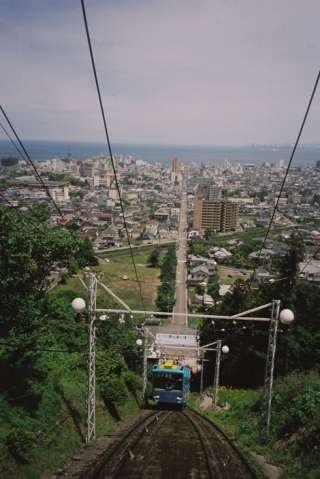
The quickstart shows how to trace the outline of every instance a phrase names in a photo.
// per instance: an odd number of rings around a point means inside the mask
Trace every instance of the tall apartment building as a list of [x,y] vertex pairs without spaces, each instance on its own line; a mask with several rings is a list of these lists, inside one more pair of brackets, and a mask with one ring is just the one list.
[[208,229],[218,232],[224,232],[236,230],[238,221],[239,211],[239,207],[236,203],[213,196],[210,190],[206,192],[200,191],[196,193],[194,200],[193,221],[193,229],[203,233]]
[[171,165],[171,169],[172,173],[179,174],[181,173],[181,164],[179,160],[176,157],[172,159]]
[[179,158],[173,158],[172,162],[171,163],[171,180],[176,184],[181,183],[182,179],[182,171],[181,162],[177,159]]

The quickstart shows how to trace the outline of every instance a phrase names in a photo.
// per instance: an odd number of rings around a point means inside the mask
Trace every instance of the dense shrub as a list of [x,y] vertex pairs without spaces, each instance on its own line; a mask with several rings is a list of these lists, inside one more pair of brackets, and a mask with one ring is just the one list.
[[118,405],[124,404],[127,399],[128,399],[128,395],[126,387],[123,379],[119,377],[114,374],[111,374],[105,378],[104,382],[99,386],[101,394],[104,400],[108,403],[112,403]]
[[304,429],[312,434],[320,435],[320,375],[316,372],[311,372],[307,374],[297,373],[293,373],[281,379],[278,379],[275,383],[272,406],[272,413],[276,420],[272,422],[274,435],[279,438],[295,433]]
[[156,302],[157,307],[161,311],[172,311],[175,303],[175,289],[176,267],[177,262],[175,246],[170,246],[168,249],[163,261],[161,268],[161,284],[158,290],[158,296]]
[[18,463],[23,464],[27,464],[28,460],[27,456],[30,449],[33,445],[35,438],[35,433],[25,430],[21,428],[13,428],[10,432],[6,438],[5,443],[11,455],[15,458]]
[[127,370],[123,375],[123,378],[127,387],[131,392],[135,392],[135,393],[142,390],[142,378],[136,374],[136,373],[131,370]]

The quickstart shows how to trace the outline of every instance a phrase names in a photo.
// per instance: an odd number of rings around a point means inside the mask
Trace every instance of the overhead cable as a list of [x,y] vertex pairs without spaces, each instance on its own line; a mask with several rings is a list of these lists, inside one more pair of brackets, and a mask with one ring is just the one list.
[[[63,217],[61,210],[53,198],[48,187],[45,182],[44,182],[35,165],[29,154],[17,133],[13,125],[4,109],[2,105],[0,105],[0,110],[5,118],[13,133],[17,141],[25,156],[25,159],[22,154],[22,157],[24,160],[29,162],[34,171],[34,174],[36,178],[41,184],[50,200],[61,217]],[[3,127],[3,130],[8,137],[11,142],[21,156],[21,152],[6,130]]]
[[18,146],[14,141],[9,133],[1,121],[0,122],[0,126],[3,131],[11,143],[12,145],[16,150],[19,154],[19,155],[23,161],[27,162],[27,161],[23,153]]
[[[267,231],[258,255],[258,262],[260,258],[262,251],[266,244],[267,239],[269,235],[274,218],[278,208],[279,203],[286,181],[292,162],[304,128],[309,112],[311,106],[317,89],[320,77],[320,70],[319,70],[308,104],[307,108],[305,113],[300,127],[299,132],[294,145],[289,161],[280,189],[268,226]],[[257,268],[257,265],[254,269],[249,285],[251,289],[252,280]]]
[[146,309],[144,303],[142,292],[141,283],[140,285],[136,264],[134,258],[130,237],[126,220],[125,215],[124,207],[121,194],[118,178],[113,155],[111,146],[107,124],[106,117],[102,100],[99,82],[97,73],[93,51],[87,18],[84,0],[81,0],[81,4],[86,35],[90,56],[94,77],[97,94],[102,118],[109,156],[110,156],[116,187],[118,194],[120,203],[124,226],[130,251],[130,254],[137,282],[138,282],[139,292],[140,298],[144,312]]

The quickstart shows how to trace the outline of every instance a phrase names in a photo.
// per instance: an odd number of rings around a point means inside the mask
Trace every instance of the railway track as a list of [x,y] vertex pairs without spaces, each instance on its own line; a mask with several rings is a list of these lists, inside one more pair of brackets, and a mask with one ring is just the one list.
[[258,479],[257,475],[244,456],[220,428],[204,417],[190,408],[185,411],[158,411],[150,414],[117,440],[107,453],[104,463],[101,467],[99,473],[94,476],[100,479],[222,479]]

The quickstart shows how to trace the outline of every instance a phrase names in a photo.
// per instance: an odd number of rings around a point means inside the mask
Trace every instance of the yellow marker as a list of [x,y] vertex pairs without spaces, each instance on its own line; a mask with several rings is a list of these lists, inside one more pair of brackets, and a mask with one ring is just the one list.
[[172,369],[176,369],[178,366],[174,364],[172,360],[167,360],[159,367],[161,368]]

